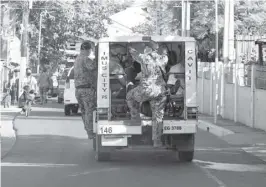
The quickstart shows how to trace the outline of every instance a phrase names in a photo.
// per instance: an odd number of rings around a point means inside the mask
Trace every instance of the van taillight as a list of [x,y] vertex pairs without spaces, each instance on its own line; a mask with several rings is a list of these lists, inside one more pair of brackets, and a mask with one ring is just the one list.
[[70,83],[68,83],[70,82],[66,83],[66,88],[69,89],[70,87]]
[[98,108],[97,111],[98,119],[101,120],[107,120],[108,118],[108,108]]

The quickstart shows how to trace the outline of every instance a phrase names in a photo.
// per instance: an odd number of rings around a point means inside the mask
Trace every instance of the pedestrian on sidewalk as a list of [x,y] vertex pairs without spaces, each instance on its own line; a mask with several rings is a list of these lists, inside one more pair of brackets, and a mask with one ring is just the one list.
[[27,68],[26,71],[26,76],[23,81],[23,87],[27,85],[28,85],[31,91],[32,89],[35,93],[37,90],[37,82],[36,78],[32,76],[32,72],[30,68]]
[[35,97],[33,90],[30,90],[30,86],[29,85],[25,85],[23,88],[23,92],[21,96],[20,97],[20,106],[18,107],[22,108],[21,114],[25,114],[24,113],[26,110],[26,104],[29,102],[33,102]]
[[16,97],[17,93],[18,89],[17,91],[17,84],[15,75],[14,77],[14,73],[13,71],[10,77],[10,90],[11,100],[11,104],[14,105],[17,103],[17,99]]
[[[22,84],[23,88],[25,86],[29,86],[30,91],[34,91],[32,92],[37,93],[37,82],[36,78],[32,76],[32,72],[30,68],[27,68],[26,71],[26,76],[23,80],[23,86]],[[34,104],[35,104],[34,100],[33,103]]]
[[47,69],[45,68],[43,68],[43,70],[39,77],[38,82],[39,89],[40,93],[41,104],[47,103],[47,94],[49,89],[50,81],[49,74],[47,73]]
[[4,106],[4,108],[9,108],[11,104],[11,97],[10,90],[8,87],[3,97],[2,102]]
[[76,90],[75,94],[81,110],[82,116],[83,121],[85,129],[88,135],[89,139],[93,139],[93,111],[95,110],[96,106],[96,94],[97,72],[97,64],[93,57],[92,52],[93,48],[91,42],[87,41],[85,41],[81,46],[81,50],[74,64],[74,78]]

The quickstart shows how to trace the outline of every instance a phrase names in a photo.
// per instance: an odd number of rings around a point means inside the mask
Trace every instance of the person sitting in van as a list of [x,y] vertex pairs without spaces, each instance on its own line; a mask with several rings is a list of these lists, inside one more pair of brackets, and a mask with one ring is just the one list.
[[185,76],[184,78],[185,73],[185,69],[184,64],[181,59],[180,56],[180,52],[178,49],[178,53],[177,55],[174,51],[172,52],[171,53],[171,58],[173,61],[172,65],[173,64],[169,69],[170,69],[168,73],[169,73],[168,82],[167,80],[167,85],[170,90],[170,93],[173,94],[178,95],[182,95],[184,94],[185,82]]

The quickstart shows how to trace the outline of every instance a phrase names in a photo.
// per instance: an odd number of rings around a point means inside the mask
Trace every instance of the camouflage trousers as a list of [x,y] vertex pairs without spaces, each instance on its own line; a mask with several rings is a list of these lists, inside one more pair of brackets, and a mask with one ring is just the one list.
[[163,127],[163,119],[166,102],[167,97],[164,94],[165,88],[162,86],[158,87],[155,92],[154,90],[153,92],[152,86],[148,87],[141,85],[140,85],[130,90],[127,94],[127,104],[130,110],[131,117],[134,121],[134,119],[139,119],[140,117],[140,103],[147,101],[150,101],[150,104],[152,112],[152,137],[153,141],[157,141],[157,142],[161,140],[160,138],[161,138]]
[[90,139],[92,138],[93,134],[93,111],[95,110],[96,106],[96,93],[94,89],[90,88],[77,88],[75,94],[81,111],[83,123],[84,123],[84,127]]

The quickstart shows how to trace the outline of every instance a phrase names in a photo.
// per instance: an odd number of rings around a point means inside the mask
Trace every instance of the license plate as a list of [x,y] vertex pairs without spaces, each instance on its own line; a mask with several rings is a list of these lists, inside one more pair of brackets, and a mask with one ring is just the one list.
[[97,127],[98,131],[97,133],[103,135],[129,135],[142,134],[142,129],[140,125],[139,126],[135,126],[119,125],[100,125]]
[[113,134],[114,130],[112,126],[101,126],[99,129],[99,134]]
[[162,130],[167,131],[181,131],[182,130],[182,126],[176,125],[164,125],[164,129]]

